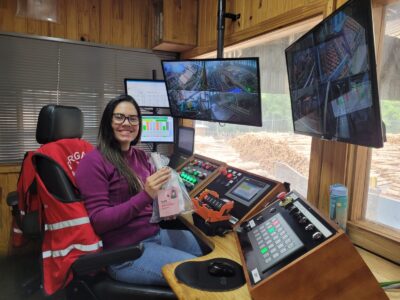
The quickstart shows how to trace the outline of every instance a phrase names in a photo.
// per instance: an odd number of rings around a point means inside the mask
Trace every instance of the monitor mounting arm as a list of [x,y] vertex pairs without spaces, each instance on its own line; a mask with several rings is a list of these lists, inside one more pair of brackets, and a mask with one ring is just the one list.
[[218,16],[217,27],[218,33],[217,54],[217,58],[223,58],[224,39],[225,19],[225,18],[229,18],[235,21],[239,19],[240,19],[240,14],[226,13],[225,12],[226,0],[219,0],[218,3]]

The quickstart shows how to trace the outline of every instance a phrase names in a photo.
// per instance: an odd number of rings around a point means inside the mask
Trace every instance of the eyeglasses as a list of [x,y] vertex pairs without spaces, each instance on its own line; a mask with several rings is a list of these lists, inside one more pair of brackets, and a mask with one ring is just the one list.
[[113,120],[116,124],[120,124],[119,125],[124,123],[127,118],[128,120],[128,122],[132,125],[138,125],[139,123],[139,118],[137,115],[133,115],[125,116],[124,114],[118,113],[114,113],[113,116]]

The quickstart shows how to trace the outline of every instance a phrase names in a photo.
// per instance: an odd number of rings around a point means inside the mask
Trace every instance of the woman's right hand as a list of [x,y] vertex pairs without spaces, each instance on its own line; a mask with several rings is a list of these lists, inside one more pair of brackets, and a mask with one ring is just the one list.
[[158,190],[170,179],[171,170],[167,167],[164,167],[153,174],[147,178],[145,184],[144,188],[151,198],[154,199],[156,198]]

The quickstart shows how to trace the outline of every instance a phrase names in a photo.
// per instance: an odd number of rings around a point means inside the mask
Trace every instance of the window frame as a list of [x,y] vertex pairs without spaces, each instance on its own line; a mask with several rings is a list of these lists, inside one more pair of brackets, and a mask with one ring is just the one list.
[[[310,168],[309,178],[315,178],[309,181],[308,194],[308,200],[327,215],[329,211],[329,185],[333,183],[343,183],[348,187],[349,199],[349,211],[347,233],[354,244],[395,262],[400,264],[400,231],[374,222],[365,220],[364,216],[365,214],[368,195],[369,179],[372,155],[372,149],[366,147],[353,145],[337,142],[325,141],[313,138],[311,147]],[[383,42],[385,22],[384,17],[385,11],[384,6],[391,3],[399,2],[399,0],[373,0],[373,12],[378,73],[379,75],[380,55]],[[346,2],[346,0],[338,0],[335,7],[338,7]]]
[[[372,159],[372,149],[367,148],[363,149],[352,149],[351,153],[353,157],[349,162],[353,161],[352,165],[353,172],[347,175],[352,184],[351,195],[352,199],[350,209],[348,233],[353,243],[395,262],[400,264],[400,230],[393,229],[387,226],[369,221],[364,218],[368,196],[370,168]],[[375,0],[373,3],[373,14],[375,34],[375,45],[377,60],[378,74],[380,74],[381,61],[380,61],[383,45],[383,40],[385,32],[385,6],[394,3],[400,3],[400,0]]]

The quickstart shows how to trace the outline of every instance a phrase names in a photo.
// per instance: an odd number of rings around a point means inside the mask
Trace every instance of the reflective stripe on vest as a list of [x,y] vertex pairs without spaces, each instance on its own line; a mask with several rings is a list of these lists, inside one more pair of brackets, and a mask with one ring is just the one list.
[[45,224],[45,231],[50,231],[62,229],[66,228],[90,223],[90,219],[87,217],[80,217],[82,218],[78,218],[60,222],[51,224]]
[[13,232],[19,234],[23,234],[22,230],[18,229],[20,228],[13,227]]
[[102,241],[100,241],[91,245],[73,244],[66,248],[61,250],[57,250],[51,251],[51,250],[43,252],[42,255],[43,259],[51,257],[55,258],[56,257],[62,257],[67,255],[74,249],[86,252],[92,251],[96,251],[102,247]]

